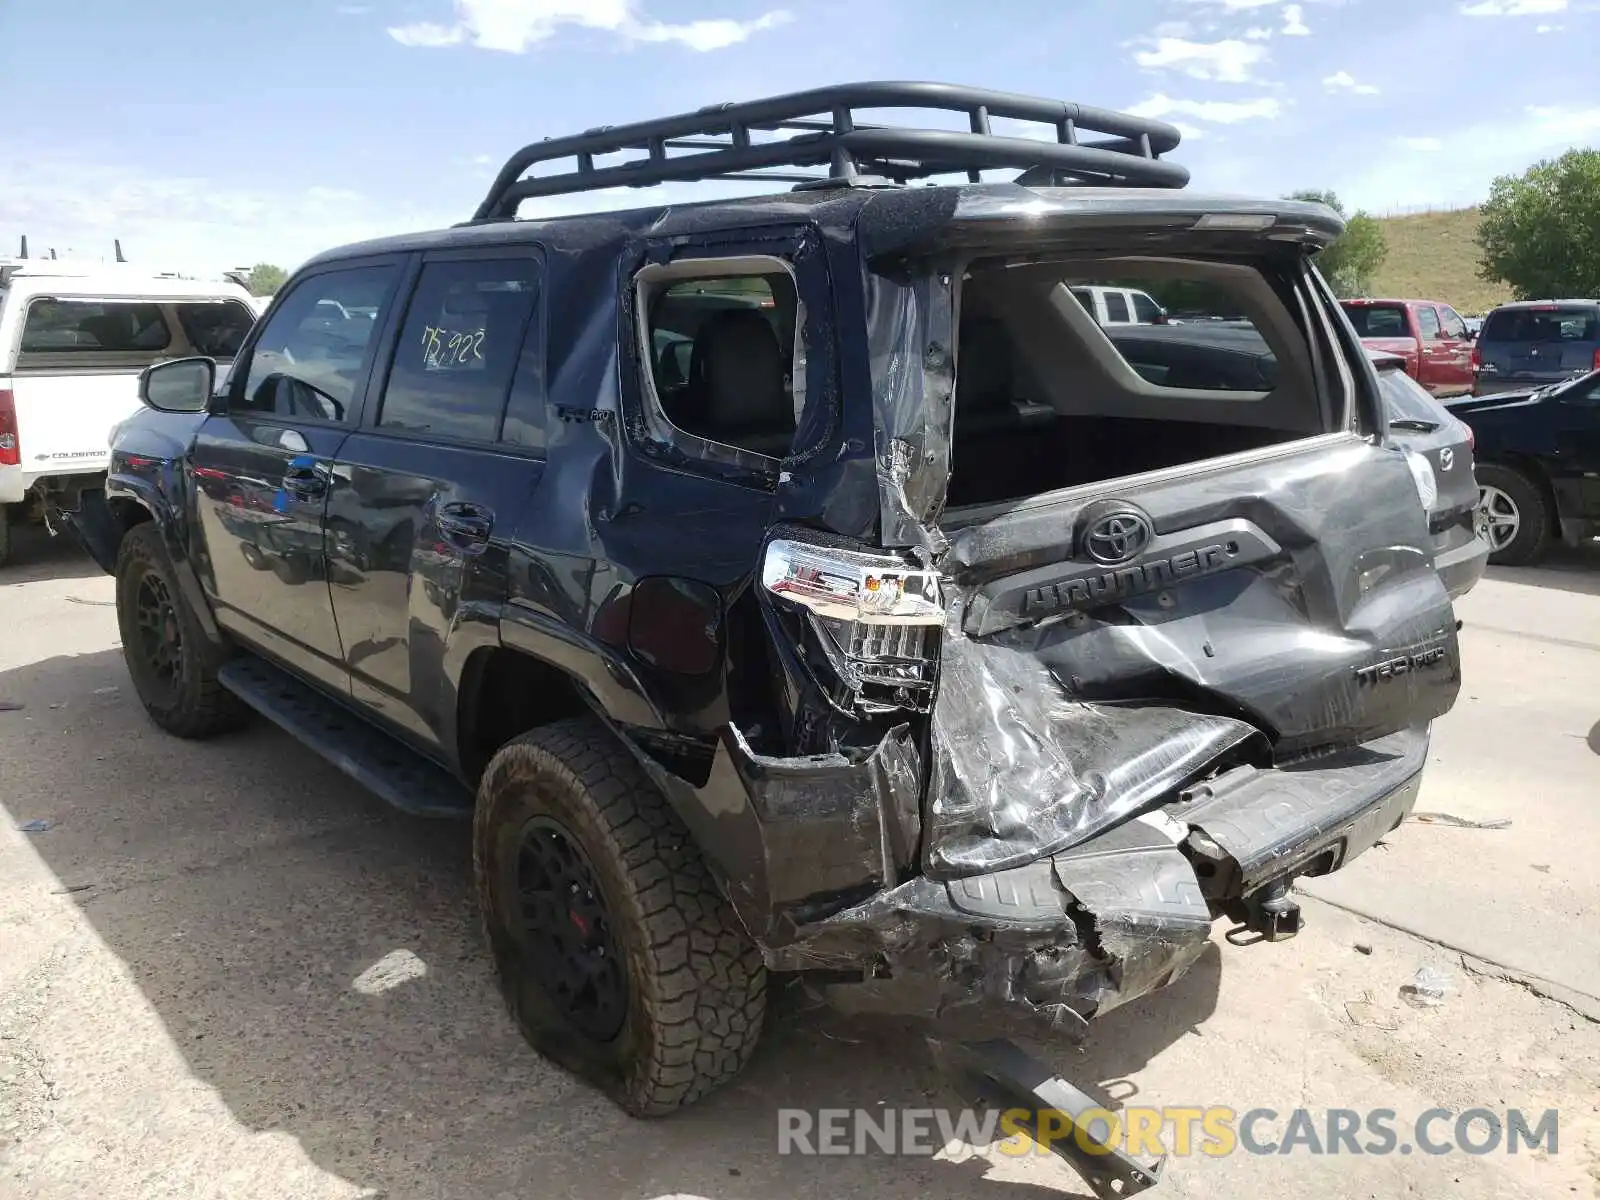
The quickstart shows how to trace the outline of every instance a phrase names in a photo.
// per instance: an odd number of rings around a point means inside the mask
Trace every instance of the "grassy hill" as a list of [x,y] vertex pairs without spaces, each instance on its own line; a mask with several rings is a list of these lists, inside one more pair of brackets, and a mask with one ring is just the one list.
[[1506,285],[1486,282],[1478,277],[1479,252],[1475,241],[1479,217],[1477,208],[1399,216],[1379,219],[1388,244],[1388,258],[1372,280],[1373,295],[1446,301],[1463,314],[1477,314],[1512,298]]

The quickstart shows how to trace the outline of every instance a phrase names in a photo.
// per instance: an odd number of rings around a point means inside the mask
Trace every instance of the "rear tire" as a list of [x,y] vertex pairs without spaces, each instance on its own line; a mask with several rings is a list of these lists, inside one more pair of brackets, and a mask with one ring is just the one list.
[[505,1001],[526,1039],[539,1053],[604,1090],[625,1111],[637,1117],[661,1116],[693,1103],[734,1077],[745,1066],[759,1039],[764,1014],[766,977],[760,954],[718,890],[686,829],[640,766],[606,729],[591,720],[567,720],[532,731],[501,747],[488,765],[480,784],[474,821],[474,866],[480,910]]
[[1478,464],[1475,472],[1480,491],[1480,504],[1489,511],[1491,553],[1488,560],[1491,565],[1524,566],[1537,562],[1549,542],[1550,516],[1544,493],[1538,484],[1517,470],[1494,464]]
[[12,521],[12,506],[5,504],[0,504],[0,567],[4,567],[9,562],[12,548],[12,535],[11,531]]
[[116,572],[116,608],[125,659],[134,687],[151,718],[164,730],[182,738],[201,739],[240,728],[248,719],[248,708],[219,684],[215,675],[227,656],[208,640],[180,591],[175,571],[157,525],[147,522],[128,531],[120,544]]

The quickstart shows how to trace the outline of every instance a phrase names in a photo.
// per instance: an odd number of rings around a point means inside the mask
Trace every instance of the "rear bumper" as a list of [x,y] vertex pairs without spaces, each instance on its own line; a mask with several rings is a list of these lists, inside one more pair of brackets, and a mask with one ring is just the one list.
[[1005,1036],[1084,1036],[1088,1019],[1173,982],[1202,953],[1217,916],[1247,917],[1267,896],[1279,896],[1294,879],[1338,870],[1400,824],[1415,804],[1430,737],[1417,728],[1306,763],[1278,769],[1238,768],[1192,790],[1159,811],[1125,823],[1070,850],[1010,870],[943,881],[920,877],[814,925],[800,942],[767,955],[773,969],[827,971],[823,993],[838,1009],[923,1021],[936,1036],[967,1040]]
[[1434,537],[1434,557],[1435,567],[1452,601],[1458,600],[1473,588],[1483,576],[1491,551],[1491,547],[1481,528],[1481,523],[1475,519],[1473,526],[1453,526]]

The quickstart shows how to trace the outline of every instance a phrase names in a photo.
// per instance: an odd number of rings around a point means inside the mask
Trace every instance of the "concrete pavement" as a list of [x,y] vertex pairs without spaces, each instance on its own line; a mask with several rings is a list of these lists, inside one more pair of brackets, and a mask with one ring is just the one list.
[[[109,579],[60,544],[32,564],[0,571],[0,697],[26,706],[0,715],[0,1194],[37,1200],[297,1197],[799,1200],[846,1195],[1044,1200],[1085,1194],[1076,1176],[1050,1158],[786,1158],[775,1155],[778,1107],[910,1107],[957,1102],[909,1034],[837,1022],[785,992],[752,1068],[725,1092],[668,1121],[636,1123],[526,1050],[499,1006],[470,905],[466,830],[405,819],[267,726],[203,746],[161,736],[138,709],[117,648]],[[1600,1025],[1511,981],[1473,974],[1441,946],[1309,900],[1307,932],[1293,942],[1242,949],[1222,940],[1173,988],[1102,1019],[1087,1053],[1051,1051],[1066,1071],[1116,1102],[1320,1109],[1390,1107],[1407,1119],[1431,1107],[1561,1109],[1561,1141],[1556,1155],[1248,1155],[1175,1159],[1155,1197],[1600,1197]],[[1423,808],[1480,818],[1511,817],[1504,831],[1410,825],[1319,892],[1536,974],[1589,988],[1598,905],[1589,859],[1600,840],[1591,800],[1600,759],[1584,736],[1600,715],[1592,661],[1600,575],[1573,569],[1487,581],[1465,604],[1468,686],[1459,709],[1441,722]],[[1441,1008],[1413,1010],[1397,993],[1421,964],[1449,971],[1456,989]],[[399,953],[413,966],[382,989],[356,982]],[[33,818],[55,822],[46,833],[15,830]]]

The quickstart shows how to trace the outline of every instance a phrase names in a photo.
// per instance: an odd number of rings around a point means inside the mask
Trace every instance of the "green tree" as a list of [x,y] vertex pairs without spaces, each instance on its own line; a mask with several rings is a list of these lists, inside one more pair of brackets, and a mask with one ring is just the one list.
[[1333,191],[1301,190],[1286,198],[1324,204],[1346,219],[1345,232],[1318,257],[1318,268],[1339,297],[1359,296],[1369,291],[1372,278],[1382,266],[1388,251],[1386,239],[1378,221],[1363,211],[1347,216],[1338,196]]
[[282,287],[287,277],[286,271],[277,265],[263,262],[255,265],[248,274],[247,283],[248,290],[255,296],[266,296],[274,294]]
[[1554,160],[1542,160],[1520,176],[1502,176],[1492,182],[1489,199],[1482,208],[1478,237],[1482,255],[1481,278],[1507,283],[1519,299],[1600,295],[1600,149],[1573,149]]

